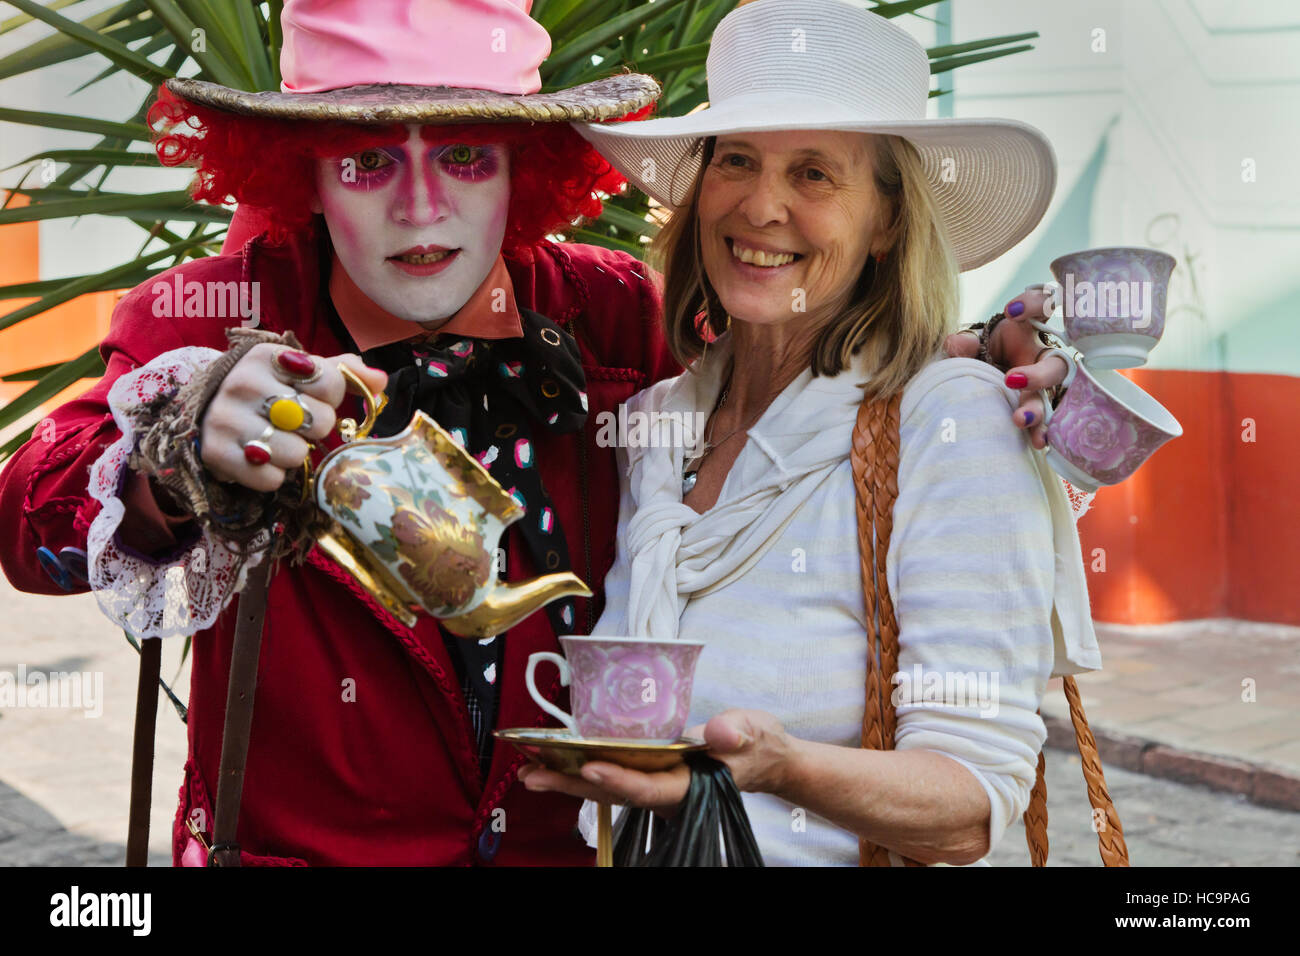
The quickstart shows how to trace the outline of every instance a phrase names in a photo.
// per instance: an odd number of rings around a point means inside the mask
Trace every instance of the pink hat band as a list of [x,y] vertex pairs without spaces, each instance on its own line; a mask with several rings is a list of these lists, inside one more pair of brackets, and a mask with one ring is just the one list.
[[552,50],[547,31],[529,16],[532,0],[286,0],[281,20],[285,42],[281,53],[282,91],[294,93],[316,93],[369,84],[390,84],[487,90],[507,94],[531,94],[541,89],[539,66]]

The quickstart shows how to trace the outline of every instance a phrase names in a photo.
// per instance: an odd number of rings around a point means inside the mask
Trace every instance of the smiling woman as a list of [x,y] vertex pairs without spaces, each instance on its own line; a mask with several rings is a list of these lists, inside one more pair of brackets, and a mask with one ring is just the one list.
[[[708,57],[709,107],[691,114],[633,124],[587,124],[581,130],[632,182],[672,210],[657,247],[665,271],[665,335],[689,371],[632,396],[628,414],[706,413],[705,448],[624,449],[617,553],[606,587],[606,608],[591,633],[702,641],[689,722],[737,781],[763,857],[770,866],[980,862],[1028,804],[1046,728],[1037,712],[1048,678],[1098,667],[1079,549],[1061,487],[1006,415],[1015,400],[992,367],[967,359],[943,360],[943,343],[957,320],[956,272],[990,261],[1028,234],[1045,210],[1056,172],[1042,133],[1006,120],[926,120],[927,62],[919,43],[889,20],[836,0],[758,0],[727,15],[715,32]],[[580,780],[533,767],[525,785],[675,814],[688,790],[686,769],[645,774],[608,763],[588,763]],[[913,685],[957,686],[956,674],[996,688],[994,702],[912,693]],[[959,159],[956,181],[943,177],[945,156]],[[896,673],[923,678],[893,687]]]
[[[864,345],[876,370],[870,390],[888,393],[906,381],[939,349],[957,314],[956,266],[916,149],[900,137],[836,131],[763,132],[700,139],[701,167],[686,202],[665,226],[655,244],[665,275],[664,315],[668,340],[680,362],[687,365],[702,354],[705,342],[700,316],[711,337],[725,333],[730,323],[727,307],[750,322],[779,323],[801,312],[823,325],[809,356],[816,374],[833,375],[848,367],[851,355]],[[762,208],[764,201],[783,208]]]

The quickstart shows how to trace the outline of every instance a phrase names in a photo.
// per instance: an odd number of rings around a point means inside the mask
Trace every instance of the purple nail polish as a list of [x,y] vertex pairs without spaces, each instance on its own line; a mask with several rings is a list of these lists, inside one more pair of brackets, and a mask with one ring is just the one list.
[[1016,301],[1010,304],[1006,310],[1006,314],[1012,317],[1016,317],[1022,314],[1024,310],[1024,302]]
[[1034,414],[1030,411],[1025,411],[1025,421],[1026,425],[1032,425],[1035,419]]

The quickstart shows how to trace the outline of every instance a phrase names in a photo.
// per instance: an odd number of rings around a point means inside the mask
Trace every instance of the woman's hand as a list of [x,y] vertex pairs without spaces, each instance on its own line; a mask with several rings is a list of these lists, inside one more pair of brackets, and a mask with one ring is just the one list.
[[[388,376],[381,370],[368,368],[356,353],[325,357],[310,355],[269,343],[260,343],[248,351],[230,370],[206,410],[201,425],[200,447],[202,464],[220,481],[237,483],[256,491],[267,492],[280,488],[288,473],[301,465],[310,450],[309,442],[323,439],[334,426],[336,409],[348,391],[354,390],[339,370],[340,363],[349,365],[376,394],[385,388]],[[276,429],[269,439],[270,461],[258,464],[248,461],[244,452],[244,444],[259,437],[269,424],[260,407],[268,396],[288,396],[296,391],[311,417],[311,424],[295,432]],[[298,356],[300,364],[309,359],[321,374],[312,382],[296,380],[281,366],[273,366],[279,353],[287,351]]]
[[[739,790],[780,793],[784,789],[794,749],[794,741],[775,717],[763,711],[734,709],[715,716],[705,726],[687,729],[687,736],[702,737],[709,746],[709,755],[728,765]],[[574,777],[533,764],[521,769],[519,777],[527,789],[535,791],[557,791],[599,802],[645,807],[665,817],[673,816],[688,791],[690,776],[688,768],[681,765],[669,771],[646,773],[625,768],[606,762],[590,762],[582,768],[581,777]]]
[[[1040,449],[1046,446],[1043,421],[1045,412],[1038,389],[1049,389],[1062,383],[1068,374],[1068,364],[1057,355],[1049,355],[1036,362],[1037,356],[1046,348],[1038,338],[1037,331],[1027,320],[1046,321],[1049,317],[1043,309],[1048,297],[1042,289],[1035,289],[1013,299],[1004,309],[1006,319],[998,323],[992,334],[988,351],[993,363],[1006,373],[1007,387],[1021,389],[1019,408],[1013,413],[1013,422],[1019,427],[1029,429],[1031,445]],[[949,336],[944,346],[948,356],[975,358],[978,352],[978,336],[960,331]]]

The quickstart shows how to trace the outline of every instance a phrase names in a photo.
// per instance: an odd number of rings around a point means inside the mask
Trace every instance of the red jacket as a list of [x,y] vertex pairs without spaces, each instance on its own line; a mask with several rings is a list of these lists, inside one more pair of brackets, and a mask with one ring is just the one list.
[[[377,605],[336,565],[314,548],[300,568],[284,562],[271,583],[238,835],[246,864],[529,865],[591,864],[593,854],[574,834],[579,801],[563,795],[530,793],[515,781],[524,759],[508,746],[497,744],[487,781],[481,780],[469,714],[452,665],[431,617],[409,630]],[[578,600],[575,632],[586,633],[603,606],[602,582],[614,558],[618,489],[614,450],[596,445],[596,417],[656,381],[679,372],[659,328],[660,300],[646,268],[626,254],[588,246],[545,244],[527,261],[508,262],[518,302],[573,330],[582,350],[589,400],[588,427],[580,434],[560,436],[537,430],[537,464],[569,540],[574,569],[597,592],[594,601]],[[121,300],[101,349],[108,371],[90,391],[52,412],[56,439],[25,444],[0,471],[0,565],[15,588],[36,593],[63,594],[36,559],[37,548],[85,547],[88,527],[100,507],[87,493],[88,467],[120,436],[105,401],[116,378],[164,352],[191,344],[225,350],[224,318],[157,318],[152,314],[151,279]],[[330,356],[347,350],[331,329],[320,299],[319,248],[315,239],[272,247],[258,237],[234,252],[178,265],[186,281],[260,281],[263,327],[277,332],[292,328],[311,353]],[[189,754],[174,829],[174,860],[178,861],[188,835],[183,821],[201,807],[210,828],[221,745],[227,677],[237,601],[233,599],[212,628],[195,636],[188,724]],[[529,654],[559,648],[546,615],[539,612],[509,631],[501,674],[498,727],[552,725],[528,694],[522,679]],[[538,574],[515,535],[506,533],[508,579]],[[553,675],[548,696],[567,707],[567,695]],[[360,402],[350,395],[341,415],[361,416]],[[343,702],[343,681],[355,679],[355,702]]]

